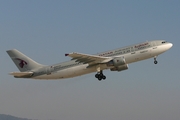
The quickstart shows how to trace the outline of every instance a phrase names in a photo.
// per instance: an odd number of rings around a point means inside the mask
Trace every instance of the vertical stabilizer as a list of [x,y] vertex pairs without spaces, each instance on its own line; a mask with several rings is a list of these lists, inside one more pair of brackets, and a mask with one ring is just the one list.
[[40,64],[36,62],[22,53],[15,49],[11,50],[8,50],[7,52],[8,54],[16,65],[21,72],[27,71],[31,71],[30,70],[42,67],[43,65]]

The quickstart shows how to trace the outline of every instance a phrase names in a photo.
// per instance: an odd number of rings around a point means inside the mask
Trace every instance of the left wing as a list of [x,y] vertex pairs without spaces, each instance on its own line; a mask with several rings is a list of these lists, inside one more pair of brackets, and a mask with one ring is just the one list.
[[68,56],[72,58],[72,60],[77,60],[75,61],[80,63],[92,65],[95,64],[100,64],[109,62],[109,61],[113,59],[110,57],[105,57],[94,55],[85,54],[73,52],[74,53],[65,54],[65,56]]

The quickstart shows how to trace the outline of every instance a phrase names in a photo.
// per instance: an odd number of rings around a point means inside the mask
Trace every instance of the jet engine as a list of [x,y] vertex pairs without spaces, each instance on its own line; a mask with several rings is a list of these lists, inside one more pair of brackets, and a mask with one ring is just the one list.
[[128,63],[127,65],[124,57],[118,57],[116,58],[115,58],[109,62],[108,63],[107,65],[110,66],[115,66],[109,70],[114,71],[120,71],[128,69]]
[[121,71],[129,69],[128,68],[128,64],[124,64],[126,65],[123,65],[109,69],[112,71],[119,71],[117,72]]

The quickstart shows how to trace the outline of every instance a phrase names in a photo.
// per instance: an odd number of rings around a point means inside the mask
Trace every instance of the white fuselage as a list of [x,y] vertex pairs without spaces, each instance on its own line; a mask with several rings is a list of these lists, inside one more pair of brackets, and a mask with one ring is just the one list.
[[[37,71],[37,76],[32,77],[32,78],[37,79],[58,79],[69,78],[79,76],[90,73],[95,72],[97,72],[97,68],[100,67],[102,71],[103,70],[112,68],[112,66],[108,66],[107,64],[101,64],[88,67],[88,64],[87,64],[78,63],[74,60],[71,61],[59,64],[48,66],[39,70],[35,71],[36,73]],[[119,54],[116,55],[115,52],[119,51],[122,49],[113,50],[109,52],[105,52],[100,54],[98,54],[98,56],[119,57],[124,57],[126,61],[126,64],[128,64],[139,61],[155,57],[171,48],[172,47],[172,43],[158,44],[156,44],[156,41],[150,41],[152,42],[147,42],[136,45],[125,47],[123,48],[127,48],[129,50],[127,53]],[[146,44],[149,44],[149,47],[145,48],[142,46]],[[41,72],[46,74],[38,75]],[[63,68],[63,67],[64,63],[66,67]],[[138,49],[138,47],[141,48],[143,49]]]

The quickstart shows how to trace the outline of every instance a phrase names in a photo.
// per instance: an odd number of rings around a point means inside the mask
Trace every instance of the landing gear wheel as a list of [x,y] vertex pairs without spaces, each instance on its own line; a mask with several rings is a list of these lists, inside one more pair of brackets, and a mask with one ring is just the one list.
[[101,81],[102,79],[101,75],[100,77],[99,75],[98,80]]
[[95,76],[100,82],[103,78],[104,81],[106,78],[107,77],[103,75],[102,71],[98,72],[100,73],[95,74]]
[[106,76],[103,76],[102,79],[105,80],[106,78]]
[[95,74],[95,77],[98,78],[99,76],[99,74]]
[[156,59],[157,57],[156,55],[154,58],[154,64],[157,64],[158,63]]
[[157,64],[158,62],[159,61],[154,61],[154,64]]

